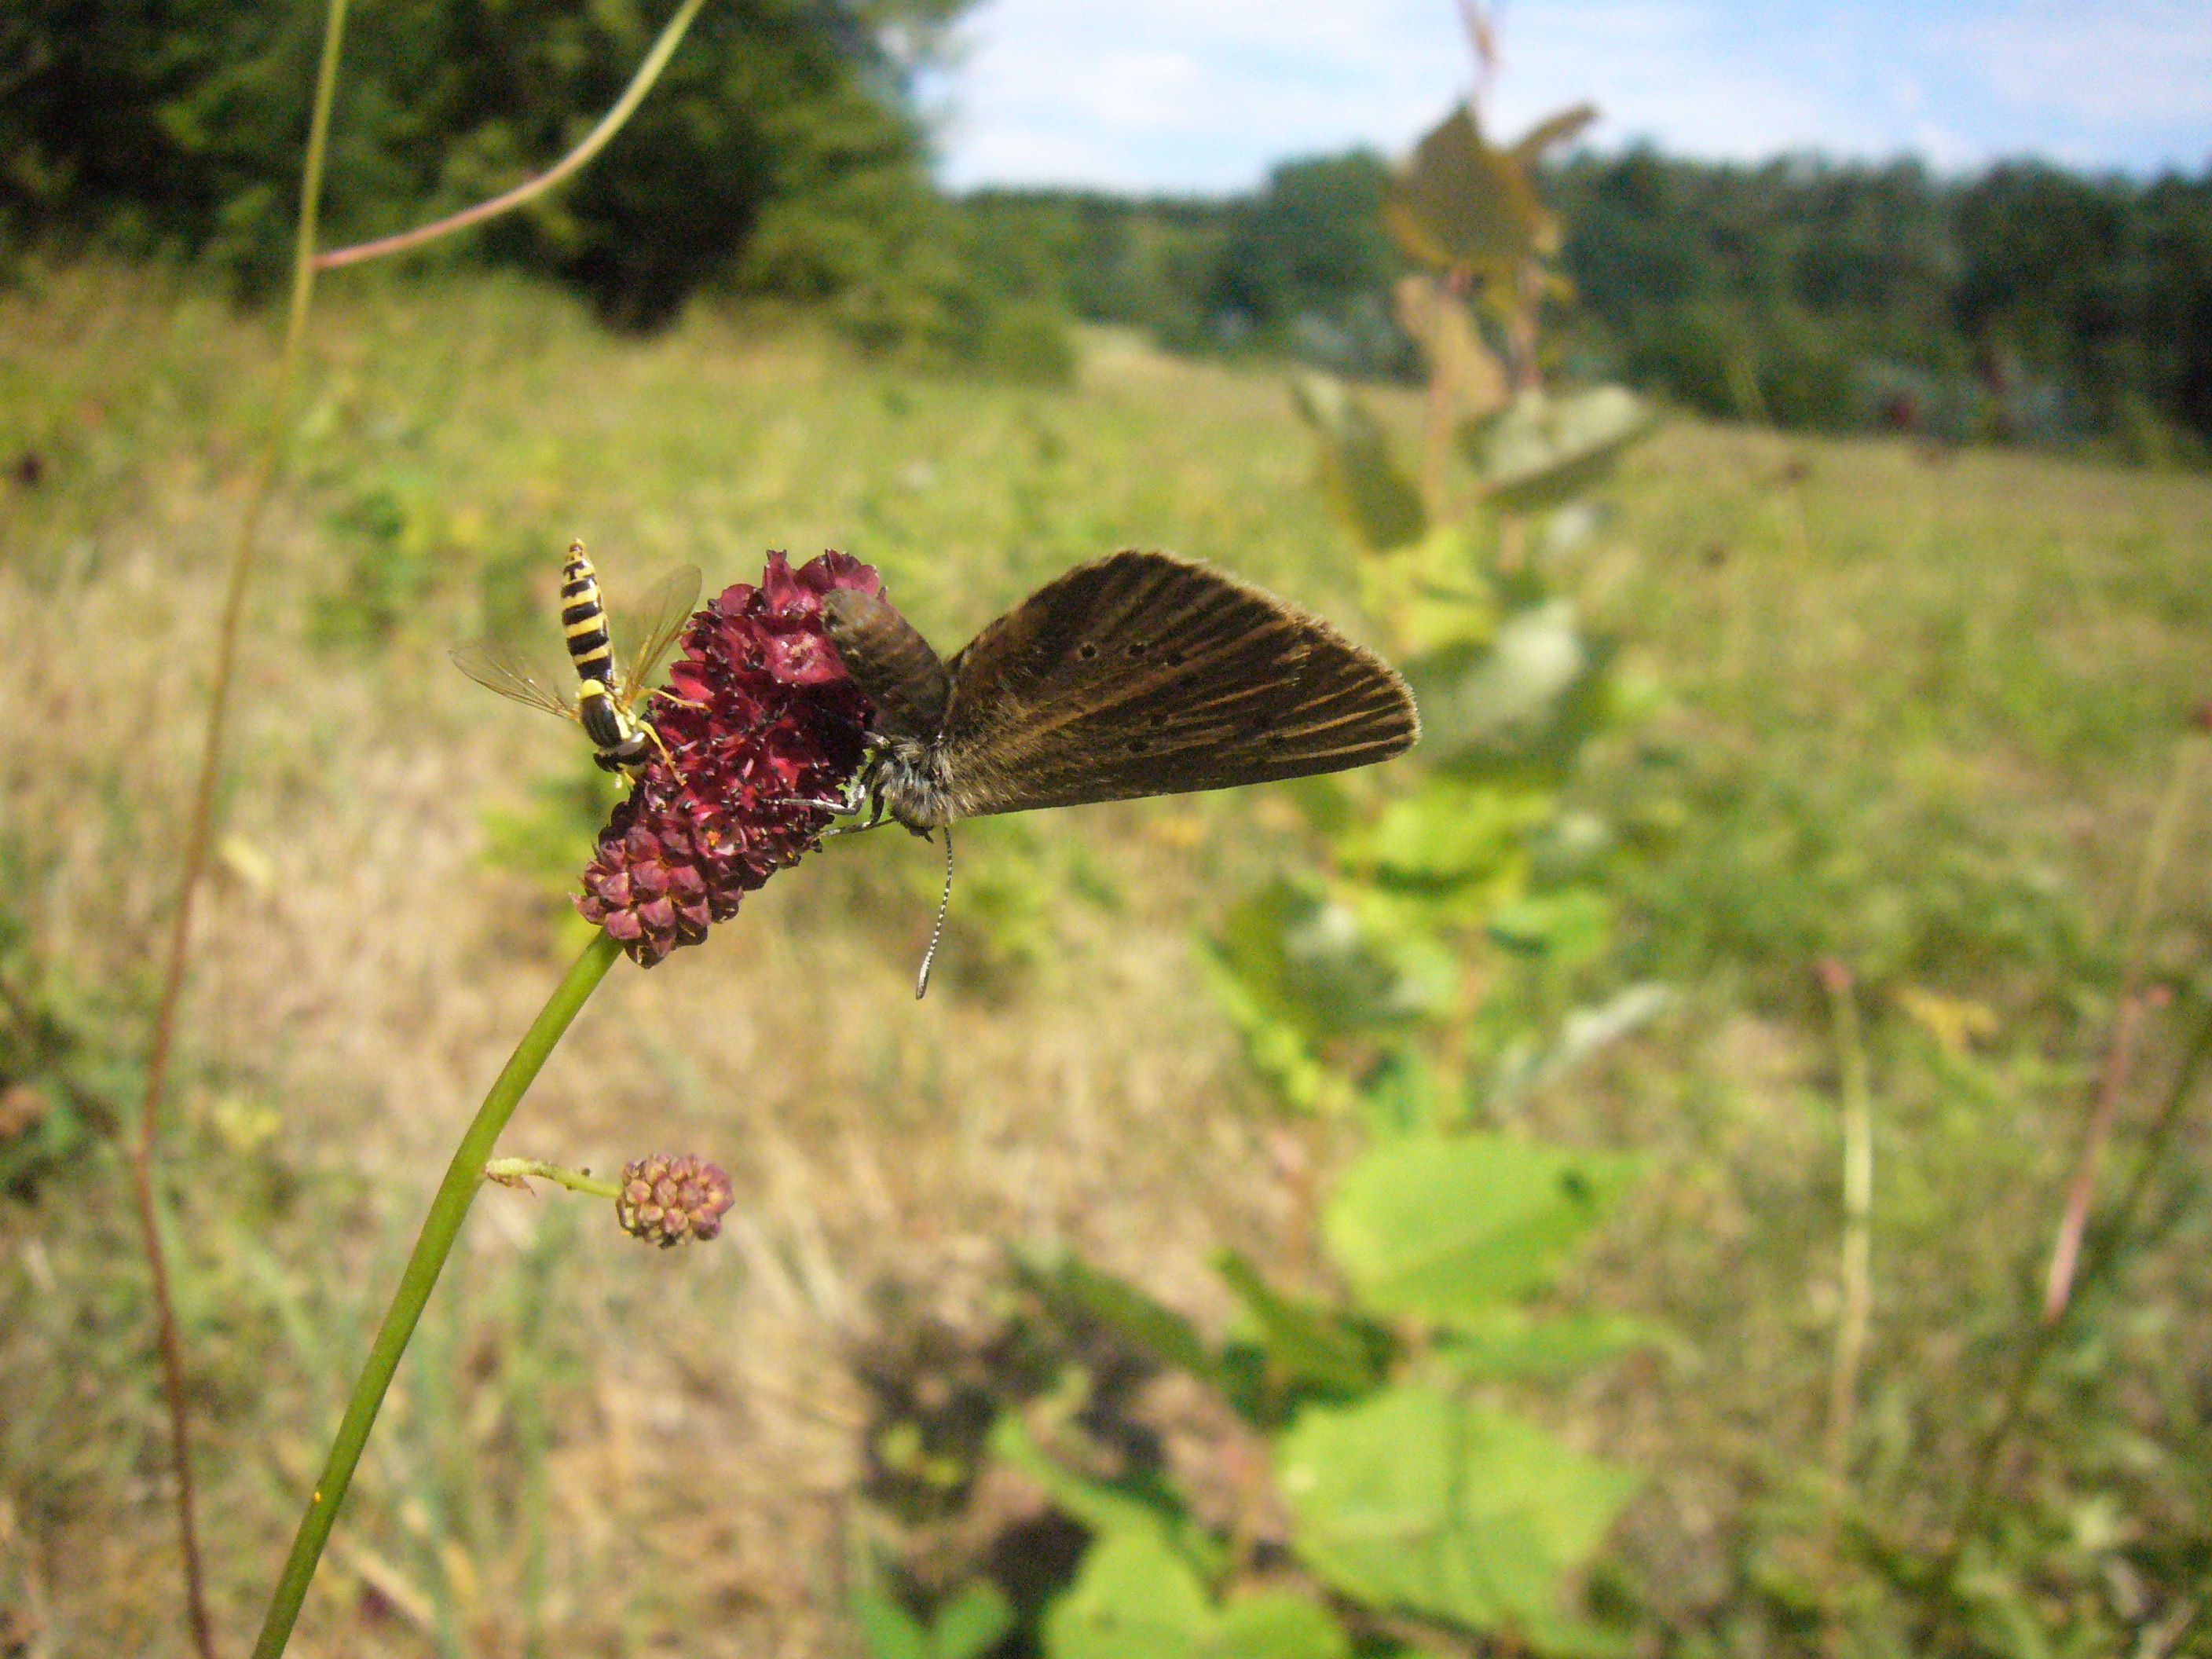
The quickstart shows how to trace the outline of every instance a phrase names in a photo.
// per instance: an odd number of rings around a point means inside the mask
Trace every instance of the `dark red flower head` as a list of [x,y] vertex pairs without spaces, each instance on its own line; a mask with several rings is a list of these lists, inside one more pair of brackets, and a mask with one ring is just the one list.
[[672,697],[657,696],[640,713],[650,719],[675,764],[654,758],[601,832],[577,902],[580,913],[611,933],[640,965],[652,967],[676,946],[702,942],[710,924],[735,915],[742,896],[814,846],[831,819],[828,811],[787,803],[836,797],[860,762],[871,703],[848,675],[820,625],[820,598],[836,587],[878,593],[878,573],[849,556],[829,551],[793,572],[781,552],[770,552],[761,585],[735,584],[695,616],[669,678]]

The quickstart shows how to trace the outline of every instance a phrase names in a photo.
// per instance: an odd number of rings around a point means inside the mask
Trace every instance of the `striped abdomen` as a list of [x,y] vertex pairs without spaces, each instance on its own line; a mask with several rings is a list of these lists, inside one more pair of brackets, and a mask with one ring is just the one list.
[[617,704],[613,692],[617,671],[595,571],[580,543],[572,544],[565,564],[562,617],[566,645],[579,677],[578,719],[599,750],[599,764],[612,770],[640,764],[652,753],[652,740],[634,718]]

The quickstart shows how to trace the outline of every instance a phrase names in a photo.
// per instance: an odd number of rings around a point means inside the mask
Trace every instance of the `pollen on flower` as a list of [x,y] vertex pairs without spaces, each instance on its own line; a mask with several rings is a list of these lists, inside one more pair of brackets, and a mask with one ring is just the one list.
[[654,758],[601,832],[576,904],[582,915],[605,928],[641,966],[653,966],[676,947],[702,942],[711,924],[735,915],[742,896],[816,845],[830,813],[793,802],[833,799],[860,763],[871,703],[845,671],[821,625],[820,599],[838,587],[878,594],[881,584],[873,568],[846,555],[830,551],[793,571],[782,552],[770,552],[761,584],[734,584],[694,617],[670,676],[670,696],[653,697],[647,714],[669,757]]
[[615,1206],[618,1224],[632,1236],[666,1249],[692,1238],[703,1243],[719,1235],[722,1216],[733,1201],[729,1176],[717,1166],[688,1154],[676,1156],[654,1155],[624,1165]]

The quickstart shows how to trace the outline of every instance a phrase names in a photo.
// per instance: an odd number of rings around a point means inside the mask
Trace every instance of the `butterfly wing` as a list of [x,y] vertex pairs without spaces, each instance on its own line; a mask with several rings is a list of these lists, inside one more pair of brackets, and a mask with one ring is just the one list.
[[453,648],[450,654],[457,667],[479,684],[509,698],[574,721],[580,719],[572,700],[549,687],[540,668],[525,655],[506,644],[487,640]]
[[957,817],[1236,786],[1344,769],[1385,759],[1410,747],[1419,734],[1419,717],[1406,684],[1391,668],[1297,607],[1208,568],[1156,552],[1127,550],[1067,573],[985,629],[950,665],[953,684],[939,744]]
[[614,609],[616,653],[623,666],[617,701],[625,710],[632,707],[653,678],[673,642],[684,630],[696,606],[702,583],[702,573],[696,565],[684,565],[665,575],[632,609]]

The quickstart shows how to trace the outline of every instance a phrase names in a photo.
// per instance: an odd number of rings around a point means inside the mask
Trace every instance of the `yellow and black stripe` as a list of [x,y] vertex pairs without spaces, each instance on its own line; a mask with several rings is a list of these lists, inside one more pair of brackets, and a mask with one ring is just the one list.
[[599,763],[610,770],[640,766],[653,751],[653,737],[617,702],[614,690],[617,669],[595,570],[580,541],[569,549],[564,571],[562,619],[567,647],[580,679],[576,715],[599,751]]

